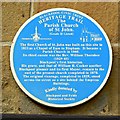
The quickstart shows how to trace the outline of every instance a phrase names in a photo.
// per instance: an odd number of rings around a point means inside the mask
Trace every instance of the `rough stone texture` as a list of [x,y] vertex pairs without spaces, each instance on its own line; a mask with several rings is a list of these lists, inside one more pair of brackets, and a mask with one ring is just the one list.
[[[1,82],[2,76],[2,47],[0,45],[0,113],[2,113],[2,86]],[[1,115],[0,118],[1,120]]]
[[[11,72],[10,65],[10,59],[9,61],[10,55],[10,47],[7,46],[2,48],[3,53],[2,56],[2,96],[3,94],[2,105],[3,113],[8,113],[29,114],[66,114],[73,115],[71,114],[88,115],[117,115],[118,113],[118,59],[120,58],[118,54],[118,48],[114,46],[113,57],[113,65],[110,76],[107,83],[101,91],[93,98],[87,102],[81,105],[76,106],[76,107],[61,109],[47,107],[40,104],[34,101],[27,96],[22,91],[18,86],[15,81]],[[118,25],[117,17],[118,13],[117,8],[117,3],[34,3],[34,14],[41,11],[45,9],[56,7],[67,7],[82,11],[94,18],[98,23],[100,23],[107,33],[110,39],[111,43],[117,43],[117,33],[118,35],[117,28],[117,23]],[[13,16],[16,12],[18,14],[17,16],[19,17],[15,18],[16,19],[21,18],[18,16],[22,15],[20,11],[19,12],[18,7],[16,7],[15,13],[8,10],[3,12],[6,16],[4,19],[8,19],[9,18],[9,22],[4,23],[6,22],[3,21],[3,26],[7,26],[9,27],[4,27],[5,30],[2,30],[6,33],[3,33],[4,37],[3,41],[7,40],[11,41],[13,36],[17,31],[20,26],[20,24],[24,23],[24,22],[26,18],[21,23],[21,19],[18,20],[15,24],[18,27],[15,29],[12,28],[14,24],[14,23],[8,23],[15,17],[11,18],[7,17],[7,15],[6,14]],[[13,6],[19,5],[17,4],[19,3],[13,3],[9,4],[5,3],[3,5],[8,6],[10,7],[12,11]],[[4,31],[8,28],[10,30],[6,31],[10,33],[8,34]],[[28,10],[23,14],[28,14]],[[24,7],[23,3],[22,4]],[[18,13],[17,12],[18,9]]]
[[2,41],[12,41],[16,33],[20,27],[30,16],[30,3],[24,3],[26,2],[22,3],[14,2],[15,3],[10,2],[8,3],[4,2],[3,4],[2,2]]
[[[2,21],[2,3],[0,1],[0,21]],[[2,22],[0,22],[0,42],[2,39]]]

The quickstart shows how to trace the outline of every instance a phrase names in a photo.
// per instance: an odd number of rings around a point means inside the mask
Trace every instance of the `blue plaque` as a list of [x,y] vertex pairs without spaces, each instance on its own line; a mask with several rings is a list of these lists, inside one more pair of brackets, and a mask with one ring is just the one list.
[[56,8],[43,11],[35,15],[26,21],[21,27],[18,31],[14,39],[11,47],[10,58],[10,62],[13,75],[17,83],[22,90],[30,97],[36,101],[42,104],[53,107],[69,107],[78,105],[83,103],[87,101],[96,95],[103,87],[108,79],[112,64],[112,52],[110,43],[108,38],[106,34],[100,25],[93,19],[87,15],[81,12],[72,9],[64,8]]

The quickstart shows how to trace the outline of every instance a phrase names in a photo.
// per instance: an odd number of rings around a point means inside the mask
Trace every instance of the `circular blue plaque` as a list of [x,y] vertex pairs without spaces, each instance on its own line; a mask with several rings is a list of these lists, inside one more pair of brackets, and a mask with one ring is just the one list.
[[112,52],[110,43],[108,38],[106,34],[100,25],[93,19],[87,15],[81,12],[72,9],[62,8],[57,8],[46,10],[35,15],[26,21],[21,27],[17,33],[14,39],[11,47],[10,58],[10,62],[13,75],[17,83],[22,90],[30,97],[36,101],[42,104],[53,107],[69,107],[84,103],[96,95],[103,87],[108,79],[111,68],[112,62]]

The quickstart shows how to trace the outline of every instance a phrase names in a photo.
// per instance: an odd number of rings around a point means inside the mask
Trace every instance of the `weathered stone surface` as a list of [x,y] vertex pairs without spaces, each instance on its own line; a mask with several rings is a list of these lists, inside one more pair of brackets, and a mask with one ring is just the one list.
[[[118,113],[118,61],[120,58],[118,50],[118,47],[113,46],[113,66],[108,81],[102,90],[93,98],[89,101],[81,105],[76,106],[76,107],[61,109],[47,107],[40,104],[34,101],[27,96],[22,91],[18,86],[15,81],[11,72],[10,65],[10,47],[7,46],[2,48],[2,102],[2,107],[3,113],[9,113],[30,114],[68,114],[70,115],[74,114],[83,115],[117,115]],[[46,3],[40,2],[42,3],[34,3],[34,7],[33,5],[34,11],[33,15],[34,14],[46,9],[58,7],[66,7],[71,8],[82,11],[83,12],[87,14],[96,20],[104,29],[109,37],[110,40],[112,44],[117,43],[118,41],[118,7],[118,3],[81,3],[77,2],[73,3]],[[8,41],[6,40],[12,41],[13,38],[20,26],[29,18],[30,8],[30,4],[28,3],[4,3],[3,2],[2,7],[4,11],[2,11],[3,15],[2,16],[3,19],[2,30],[3,31],[2,36],[3,41]]]
[[22,2],[18,3],[20,2],[3,2],[2,5],[2,41],[12,41],[16,33],[20,27],[30,16],[30,3],[24,3],[26,2],[20,3]]
[[20,88],[19,88],[14,79],[11,72],[9,59],[10,55],[10,47],[3,47],[2,68],[2,90],[3,96],[2,100],[3,104],[3,113],[10,113],[29,114],[68,114],[91,115],[116,115],[118,111],[118,104],[117,100],[118,92],[118,61],[117,57],[113,57],[113,65],[111,73],[107,83],[101,91],[93,98],[87,102],[81,105],[76,106],[76,107],[61,109],[47,107],[40,104],[34,101],[24,94]]

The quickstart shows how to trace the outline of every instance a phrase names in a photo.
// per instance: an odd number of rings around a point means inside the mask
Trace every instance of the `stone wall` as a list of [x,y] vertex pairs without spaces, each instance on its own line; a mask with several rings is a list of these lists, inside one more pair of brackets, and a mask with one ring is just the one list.
[[[118,61],[120,57],[118,50],[118,3],[116,2],[99,2],[101,3],[95,2],[94,3],[88,2],[65,2],[67,3],[61,2],[39,2],[33,3],[25,2],[21,3],[15,2],[5,2],[1,4],[2,10],[2,41],[0,41],[0,45],[2,48],[2,61],[1,59],[2,67],[2,112],[5,113],[31,114],[68,114],[73,115],[71,114],[82,115],[118,115]],[[87,102],[81,105],[76,106],[76,107],[61,109],[47,107],[40,104],[36,102],[31,99],[21,91],[21,90],[16,83],[11,72],[10,63],[10,47],[13,39],[16,33],[22,24],[29,18],[33,15],[41,11],[52,8],[61,8],[59,7],[66,8],[72,8],[76,10],[78,10],[87,14],[96,20],[103,28],[106,32],[110,40],[112,46],[113,52],[113,64],[111,72],[107,83],[101,91],[93,98]]]

